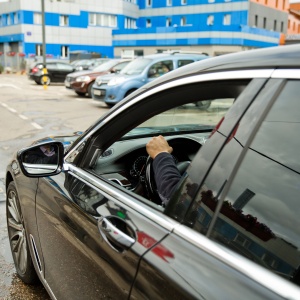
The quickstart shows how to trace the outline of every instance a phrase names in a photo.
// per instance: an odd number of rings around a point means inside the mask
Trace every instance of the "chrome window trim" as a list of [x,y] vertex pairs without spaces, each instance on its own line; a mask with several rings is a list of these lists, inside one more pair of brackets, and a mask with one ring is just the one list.
[[138,96],[133,100],[127,103],[114,112],[106,118],[97,126],[85,136],[83,140],[73,149],[66,155],[65,160],[67,160],[85,141],[105,124],[115,117],[119,112],[124,110],[145,98],[150,96],[163,90],[178,86],[200,82],[222,80],[246,79],[265,78],[270,78],[275,69],[255,69],[253,70],[226,71],[214,72],[208,73],[181,78],[173,81],[164,83],[149,90]]
[[179,223],[163,214],[163,211],[154,208],[142,202],[133,199],[128,197],[127,190],[121,191],[111,185],[106,184],[106,183],[97,177],[83,170],[72,165],[68,165],[69,170],[68,173],[80,180],[106,197],[110,200],[114,201],[118,201],[152,221],[165,229],[170,232],[171,232],[176,225]]
[[300,69],[275,69],[273,73],[271,77],[271,78],[294,79],[300,79]]
[[220,245],[201,234],[196,232],[192,229],[180,224],[175,227],[173,233],[192,244],[198,248],[212,256],[251,279],[255,282],[284,298],[292,300],[293,299],[300,299],[300,289],[295,285],[291,283],[259,265],[251,261]]

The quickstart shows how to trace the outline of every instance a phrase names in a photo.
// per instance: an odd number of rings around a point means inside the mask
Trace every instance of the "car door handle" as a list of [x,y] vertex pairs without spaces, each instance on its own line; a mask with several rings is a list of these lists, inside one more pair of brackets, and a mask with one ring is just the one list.
[[116,227],[109,219],[115,218],[119,220],[117,221],[126,223],[121,219],[117,217],[108,218],[104,217],[101,217],[98,221],[98,228],[103,238],[110,246],[112,248],[116,251],[121,253],[128,249],[134,244],[136,240]]

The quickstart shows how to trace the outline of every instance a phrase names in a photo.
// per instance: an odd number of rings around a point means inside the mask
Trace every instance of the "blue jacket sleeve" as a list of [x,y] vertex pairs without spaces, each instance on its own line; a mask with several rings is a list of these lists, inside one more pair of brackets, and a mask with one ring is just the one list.
[[171,154],[164,152],[157,155],[153,161],[153,166],[154,176],[157,187],[158,193],[160,197],[164,204],[167,204],[176,186],[180,180],[181,176],[177,168],[174,160]]

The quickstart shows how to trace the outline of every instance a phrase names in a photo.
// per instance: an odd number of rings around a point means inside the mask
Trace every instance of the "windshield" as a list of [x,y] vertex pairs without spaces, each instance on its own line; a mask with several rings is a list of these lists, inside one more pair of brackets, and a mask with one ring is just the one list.
[[120,74],[127,75],[139,74],[142,73],[146,66],[150,64],[152,60],[151,59],[141,58],[137,58],[128,64],[120,73]]
[[189,133],[198,132],[211,132],[232,105],[235,99],[233,98],[227,98],[225,99],[221,99],[207,100],[186,104],[161,113],[149,119],[132,130],[125,135],[125,139],[127,137],[149,135],[163,135],[175,133],[179,134],[183,132]]
[[106,71],[114,67],[118,62],[114,60],[110,60],[106,62],[105,62],[100,65],[99,65],[93,69],[93,71],[102,72],[102,71]]

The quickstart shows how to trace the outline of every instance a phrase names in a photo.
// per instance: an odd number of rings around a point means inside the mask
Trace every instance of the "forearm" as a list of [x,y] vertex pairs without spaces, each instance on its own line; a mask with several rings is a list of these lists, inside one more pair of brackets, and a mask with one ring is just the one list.
[[154,175],[159,195],[164,203],[167,204],[174,190],[181,178],[181,176],[178,170],[174,161],[173,156],[168,153],[163,152],[157,155],[153,161]]

